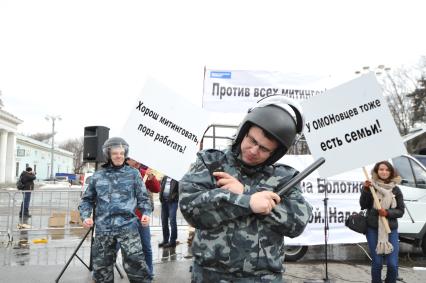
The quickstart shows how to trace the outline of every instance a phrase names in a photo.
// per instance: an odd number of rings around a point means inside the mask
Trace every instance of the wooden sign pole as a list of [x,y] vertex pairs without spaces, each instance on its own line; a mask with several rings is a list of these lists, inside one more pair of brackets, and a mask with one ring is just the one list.
[[[381,209],[381,206],[379,200],[377,196],[374,188],[371,187],[369,188],[372,194],[374,201],[375,204],[378,209]],[[389,234],[391,231],[387,220],[386,217],[380,216],[380,218],[384,226],[387,233]],[[368,173],[365,167],[363,167],[364,174],[367,180],[370,180]]]

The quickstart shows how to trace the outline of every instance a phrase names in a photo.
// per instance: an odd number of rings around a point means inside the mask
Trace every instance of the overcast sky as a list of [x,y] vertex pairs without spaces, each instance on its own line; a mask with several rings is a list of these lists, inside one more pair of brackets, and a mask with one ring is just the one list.
[[203,66],[224,67],[234,69],[256,69],[324,75],[342,83],[355,77],[354,72],[362,67],[383,64],[392,68],[415,65],[421,56],[426,54],[426,44],[424,16],[426,1],[292,1],[286,5],[283,1],[104,1],[58,1],[10,1],[0,0],[0,88],[5,109],[24,121],[18,128],[21,133],[51,132],[51,123],[43,119],[47,115],[61,115],[63,121],[57,122],[58,140],[82,136],[84,126],[103,125],[111,128],[110,136],[118,134],[126,120],[130,109],[139,95],[147,75],[154,77],[193,103],[202,106]]

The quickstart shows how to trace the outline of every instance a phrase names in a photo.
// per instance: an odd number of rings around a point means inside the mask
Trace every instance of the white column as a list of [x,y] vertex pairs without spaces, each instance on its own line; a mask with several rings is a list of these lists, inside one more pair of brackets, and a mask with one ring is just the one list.
[[16,153],[16,136],[14,132],[10,132],[8,133],[7,142],[7,146],[6,163],[5,178],[6,182],[13,182],[15,181],[16,157],[15,159]]
[[6,159],[7,139],[7,132],[4,130],[0,130],[0,183],[4,183],[5,181],[6,163]]

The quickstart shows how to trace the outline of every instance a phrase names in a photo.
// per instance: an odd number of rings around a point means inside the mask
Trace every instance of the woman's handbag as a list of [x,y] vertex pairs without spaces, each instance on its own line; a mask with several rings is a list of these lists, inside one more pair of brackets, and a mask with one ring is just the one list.
[[345,222],[345,225],[350,229],[358,233],[366,234],[367,230],[367,221],[366,212],[364,211],[359,212],[361,213],[354,213],[347,218]]

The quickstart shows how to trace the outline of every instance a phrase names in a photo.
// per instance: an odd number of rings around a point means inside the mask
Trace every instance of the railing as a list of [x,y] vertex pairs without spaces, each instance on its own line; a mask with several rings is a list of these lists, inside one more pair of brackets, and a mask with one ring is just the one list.
[[0,191],[0,239],[6,238],[4,237],[10,238],[10,222],[11,208],[12,207],[11,202],[11,195],[9,192],[5,191],[6,192]]
[[[81,193],[79,190],[67,189],[40,189],[32,191],[0,191],[0,235],[2,239],[6,238],[9,242],[13,241],[14,236],[26,233],[32,235],[49,235],[54,238],[56,230],[56,235],[67,233],[76,235],[80,233],[83,228],[79,222],[78,206],[80,202],[80,197]],[[31,192],[30,209],[31,218],[20,217],[19,213],[23,197],[23,192]],[[161,229],[161,206],[156,194],[155,203],[155,208],[151,220],[151,226],[154,230]],[[177,217],[177,222],[178,226],[186,226],[187,223],[178,210]]]

